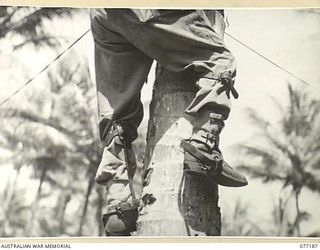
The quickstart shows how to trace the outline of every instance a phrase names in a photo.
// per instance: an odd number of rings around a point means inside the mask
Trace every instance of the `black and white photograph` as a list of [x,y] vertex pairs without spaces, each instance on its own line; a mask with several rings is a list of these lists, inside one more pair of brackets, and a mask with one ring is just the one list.
[[234,237],[320,237],[320,8],[161,8],[101,7],[97,8],[47,7],[27,5],[14,6],[0,5],[0,238],[33,237],[124,237],[128,238],[151,237],[229,236]]

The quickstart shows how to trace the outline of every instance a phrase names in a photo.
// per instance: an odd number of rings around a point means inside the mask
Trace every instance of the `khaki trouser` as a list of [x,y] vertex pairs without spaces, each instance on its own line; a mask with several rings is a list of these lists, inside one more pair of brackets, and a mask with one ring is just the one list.
[[101,139],[105,140],[106,135],[113,121],[125,120],[128,125],[130,134],[133,140],[137,137],[137,128],[141,122],[143,115],[143,109],[140,99],[141,88],[146,80],[153,60],[155,60],[165,68],[172,71],[194,70],[196,78],[195,83],[200,89],[185,112],[191,115],[195,115],[202,109],[209,109],[215,112],[223,114],[225,119],[228,117],[230,109],[230,100],[224,92],[219,95],[215,92],[221,85],[215,81],[223,72],[230,72],[235,78],[235,59],[223,42],[223,37],[225,26],[224,19],[220,11],[210,10],[178,10],[116,9],[91,9],[91,23],[95,46],[95,58],[96,76],[99,117],[99,126]]
[[[224,18],[220,12],[212,10],[141,10],[119,9],[91,9],[91,16],[92,31],[95,44],[95,62],[100,135],[102,140],[105,141],[113,121],[125,121],[128,133],[133,141],[137,136],[137,129],[143,117],[143,109],[140,99],[141,88],[146,80],[154,59],[165,68],[175,72],[187,70],[193,71],[195,76],[195,83],[199,89],[195,97],[186,110],[187,114],[201,117],[201,110],[209,110],[223,115],[226,120],[230,111],[230,101],[225,92],[217,95],[217,89],[221,87],[221,83],[217,81],[222,73],[228,72],[235,78],[235,63],[234,58],[223,42],[223,36],[225,27]],[[114,177],[112,181],[105,184],[109,194],[107,201],[107,206],[113,206],[130,199],[130,194],[124,160],[121,151],[116,150],[116,144],[109,144],[104,150],[102,161],[97,172],[97,176],[104,172],[112,173]]]

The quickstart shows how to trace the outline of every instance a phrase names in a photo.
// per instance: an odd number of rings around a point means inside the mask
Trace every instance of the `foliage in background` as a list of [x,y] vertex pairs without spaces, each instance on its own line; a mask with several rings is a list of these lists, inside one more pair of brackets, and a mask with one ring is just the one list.
[[[300,222],[309,218],[305,211],[300,211],[299,196],[303,188],[319,193],[320,187],[320,101],[310,98],[307,93],[298,89],[294,89],[288,84],[289,103],[287,107],[282,107],[275,99],[274,102],[281,114],[278,124],[271,124],[252,109],[248,109],[249,117],[253,123],[260,131],[258,135],[259,141],[256,145],[240,145],[239,148],[245,153],[247,160],[239,168],[251,174],[252,178],[261,178],[264,182],[281,181],[283,184],[283,188],[290,187],[295,200],[296,214],[295,220],[289,223],[286,235],[293,236],[300,236]],[[276,217],[283,218],[283,214],[286,207],[286,200],[279,200],[279,211],[274,211]],[[277,222],[283,223],[282,218]]]
[[[57,67],[49,71],[47,77],[43,80],[35,82],[36,87],[25,92],[17,102],[11,102],[0,110],[0,145],[7,150],[7,156],[1,158],[0,167],[13,166],[14,170],[0,196],[0,237],[21,236],[66,236],[103,235],[103,228],[99,227],[103,204],[103,190],[94,185],[94,174],[99,161],[102,144],[99,142],[96,120],[95,90],[90,79],[87,62],[78,50],[57,63]],[[285,236],[300,235],[300,221],[308,219],[308,214],[299,208],[299,195],[302,188],[308,188],[319,193],[319,157],[320,159],[319,102],[310,99],[307,95],[289,87],[290,105],[285,108],[277,105],[283,114],[283,119],[276,125],[264,120],[254,110],[249,111],[253,122],[259,126],[262,132],[263,142],[268,142],[270,147],[242,146],[250,162],[260,162],[254,165],[244,163],[241,167],[251,173],[253,177],[262,179],[266,182],[281,180],[286,188],[291,187],[292,194],[275,199],[272,217],[274,232],[263,231],[250,216],[249,210],[250,204],[245,204],[240,200],[236,201],[234,209],[229,212],[224,212],[223,223],[223,234],[236,236],[247,235],[273,235]],[[13,48],[22,50],[32,48],[41,53],[37,48],[48,47],[55,52],[62,39],[55,34],[51,34],[47,24],[59,19],[71,19],[80,10],[63,8],[5,7],[0,7],[0,39],[12,41]],[[296,200],[297,215],[294,221],[290,220],[287,213],[288,202],[292,195]],[[134,143],[141,166],[144,156],[145,140],[141,137]],[[32,170],[32,179],[27,187],[21,183],[26,170]],[[313,236],[320,236],[316,231]]]
[[[0,236],[37,236],[82,235],[102,235],[101,226],[99,229],[103,195],[102,190],[94,186],[94,175],[99,162],[101,147],[97,132],[95,94],[95,89],[90,79],[87,60],[79,50],[60,61],[56,68],[51,68],[46,78],[36,81],[36,88],[25,90],[18,101],[13,100],[1,108],[0,146],[7,151],[6,157],[1,157],[1,163],[13,166],[15,170],[9,180],[2,196],[0,219]],[[50,34],[49,22],[63,18],[72,18],[74,14],[79,12],[75,9],[59,8],[12,7],[0,7],[0,39],[21,42],[13,48],[30,49],[26,44],[32,44],[36,50],[43,45],[49,46],[54,52],[62,40],[55,34]],[[30,188],[22,187],[20,184],[26,176],[19,176],[26,169],[32,169],[32,176],[35,181],[29,181]],[[37,180],[37,187],[33,188]]]
[[16,48],[21,48],[25,45],[30,43],[37,47],[42,46],[49,46],[53,47],[59,45],[60,43],[59,39],[55,36],[51,34],[45,27],[47,23],[52,21],[56,18],[71,18],[73,14],[80,9],[62,8],[49,8],[29,7],[7,6],[0,6],[0,39],[15,39],[20,38],[18,43],[13,45],[15,49]]
[[[76,235],[82,235],[84,226],[89,207],[90,199],[94,186],[94,175],[99,162],[101,148],[96,127],[95,96],[95,90],[90,79],[86,60],[74,54],[71,54],[58,64],[55,70],[49,72],[47,79],[35,90],[29,91],[23,106],[19,105],[13,105],[2,108],[1,117],[1,146],[11,152],[6,160],[15,166],[17,173],[17,178],[21,168],[33,168],[33,177],[39,181],[35,197],[30,206],[27,218],[29,218],[25,226],[24,236],[38,235],[62,235],[69,229],[66,225],[72,223],[72,230],[67,234]],[[65,216],[67,206],[75,198],[79,209],[73,217]],[[12,197],[8,199],[8,203],[3,205],[5,213],[11,213],[10,206],[11,201],[14,197],[15,191]],[[48,199],[56,199],[56,202],[45,203],[41,201],[46,199],[46,195]],[[42,209],[47,210],[53,205],[52,211],[40,212]],[[49,189],[47,195],[44,189]],[[3,228],[5,232],[8,227]]]
[[251,203],[244,203],[242,199],[239,198],[235,201],[233,209],[227,209],[226,211],[222,211],[222,235],[227,236],[257,236],[266,235],[266,232],[263,231],[252,217],[250,209]]

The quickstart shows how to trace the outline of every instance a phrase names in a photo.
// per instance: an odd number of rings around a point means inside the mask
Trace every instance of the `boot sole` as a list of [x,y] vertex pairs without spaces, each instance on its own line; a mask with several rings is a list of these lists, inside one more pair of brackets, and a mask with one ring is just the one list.
[[[206,176],[207,177],[215,183],[223,186],[232,187],[240,187],[248,185],[248,183],[245,176],[244,176],[225,164],[224,165],[224,161],[223,161],[221,170],[220,171],[216,171],[208,172],[207,174],[201,173],[202,171],[187,170],[186,172],[190,172]],[[187,142],[183,140],[181,143],[181,147],[187,152],[195,158],[194,164],[199,167],[199,162],[204,165],[211,166],[214,164],[213,160],[209,158],[204,155],[194,146]],[[187,165],[191,163],[185,163]]]

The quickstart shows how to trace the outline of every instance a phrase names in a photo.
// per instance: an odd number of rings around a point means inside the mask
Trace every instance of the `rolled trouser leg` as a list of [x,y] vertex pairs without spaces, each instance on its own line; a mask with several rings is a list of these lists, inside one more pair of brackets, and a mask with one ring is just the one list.
[[197,84],[200,89],[191,103],[186,110],[186,113],[193,116],[193,132],[190,139],[182,141],[181,145],[185,151],[185,172],[201,174],[215,183],[226,186],[238,187],[247,185],[247,180],[243,175],[232,168],[224,159],[219,147],[220,139],[220,135],[225,124],[225,120],[228,118],[231,106],[231,95],[238,99],[238,94],[234,88],[233,83],[233,78],[232,74],[227,74],[217,80],[209,79],[200,79]]
[[[102,157],[96,176],[96,182],[106,188],[106,205],[103,218],[103,223],[105,227],[107,235],[127,235],[134,229],[137,216],[137,208],[124,212],[118,209],[119,205],[128,202],[132,199],[128,182],[127,168],[124,155],[124,146],[122,141],[118,137],[113,126],[115,122],[126,122],[126,130],[130,143],[137,137],[137,129],[143,117],[143,108],[140,99],[140,95],[141,89],[146,79],[152,63],[152,59],[139,50],[120,34],[112,26],[112,19],[107,13],[105,9],[91,9],[91,24],[95,47],[95,74],[96,78],[100,136],[105,145]],[[137,181],[137,187],[139,190],[139,181]],[[140,176],[137,172],[137,180]]]
[[[97,174],[97,182],[106,187],[106,206],[102,220],[105,230],[107,236],[124,236],[129,234],[135,230],[135,224],[139,213],[140,199],[142,184],[142,172],[136,171],[137,167],[136,161],[132,145],[131,143],[132,139],[128,134],[128,128],[124,122],[114,122],[106,138],[107,147],[105,149]],[[102,162],[108,160],[104,163]]]
[[115,135],[114,122],[123,121],[126,123],[126,132],[132,142],[137,136],[137,129],[143,117],[143,108],[140,99],[140,93],[144,82],[145,82],[152,63],[152,59],[144,54],[131,44],[110,26],[112,22],[105,9],[91,9],[90,11],[92,32],[95,46],[95,73],[97,89],[97,94],[100,136],[105,145],[101,162],[96,175],[97,184],[104,185],[112,178],[117,178],[123,171],[124,167],[123,154],[122,150],[123,146],[119,140]]
[[[105,140],[105,145],[100,163],[96,173],[96,182],[100,185],[105,186],[110,180],[121,179],[126,178],[126,165],[124,151],[124,142],[120,139],[118,129],[117,131],[117,126],[120,122],[113,122],[113,123],[106,135],[104,136]],[[129,123],[121,122],[124,128],[126,132],[129,136],[126,137],[127,143],[132,143],[136,136],[135,130],[131,127]],[[134,153],[132,150],[132,157],[134,157]]]

